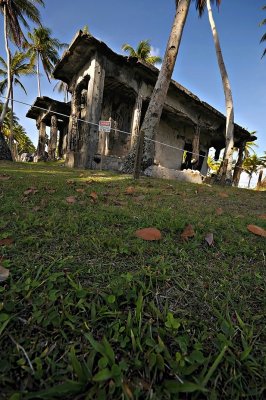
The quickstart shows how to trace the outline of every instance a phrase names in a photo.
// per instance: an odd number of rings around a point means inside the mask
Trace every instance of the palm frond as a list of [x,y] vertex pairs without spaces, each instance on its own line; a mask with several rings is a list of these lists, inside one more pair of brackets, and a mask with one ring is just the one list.
[[[207,5],[207,0],[195,0],[196,6],[196,10],[197,10],[200,17],[203,15]],[[211,0],[212,3],[214,3],[214,1],[219,9],[222,0]]]
[[15,78],[14,80],[14,84],[20,86],[22,90],[23,90],[26,95],[27,95],[27,92],[24,86],[20,81],[19,79]]
[[130,57],[137,57],[136,51],[135,51],[133,47],[128,44],[123,44],[122,46],[122,50],[126,52],[128,52]]

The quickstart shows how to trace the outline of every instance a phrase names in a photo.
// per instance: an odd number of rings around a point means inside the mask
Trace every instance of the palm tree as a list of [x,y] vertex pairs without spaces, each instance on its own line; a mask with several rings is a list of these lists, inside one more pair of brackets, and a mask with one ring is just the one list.
[[9,36],[12,40],[19,48],[25,39],[25,37],[20,24],[22,24],[25,28],[30,29],[27,20],[30,20],[40,25],[40,13],[36,6],[36,4],[44,5],[43,0],[0,0],[0,10],[4,17],[4,32],[5,46],[7,57],[8,80],[6,94],[6,100],[2,109],[0,120],[0,159],[12,160],[11,152],[2,134],[2,127],[6,112],[8,107],[9,99],[11,92],[11,54],[9,46]]
[[[260,43],[265,42],[266,40],[266,32],[262,37],[260,41]],[[263,19],[260,24],[260,26],[265,25],[266,23],[266,19]],[[262,55],[262,57],[264,57],[266,53],[266,49],[265,49]],[[263,5],[262,10],[266,10],[266,6],[264,6]]]
[[[176,10],[174,19],[163,61],[148,107],[139,134],[138,144],[133,147],[128,157],[128,161],[135,156],[134,179],[139,178],[141,166],[142,165],[144,169],[153,164],[154,154],[154,144],[153,140],[160,121],[163,108],[166,98],[176,60],[182,37],[183,31],[187,17],[191,1],[192,0],[175,0]],[[145,148],[143,155],[143,144]]]
[[24,48],[28,50],[33,64],[36,65],[37,73],[38,92],[38,96],[41,97],[40,72],[40,60],[50,83],[50,77],[54,68],[55,64],[59,61],[59,55],[58,51],[66,47],[66,44],[62,43],[57,39],[51,37],[52,32],[49,28],[43,27],[38,28],[34,28],[33,32],[28,33],[29,42],[25,42]]
[[[10,95],[11,103],[11,117],[9,143],[12,151],[13,137],[13,100],[14,86],[16,85],[20,86],[23,91],[27,96],[27,92],[24,86],[19,79],[20,76],[31,75],[35,73],[34,67],[29,61],[28,54],[22,53],[17,50],[12,58],[11,56],[11,66],[10,64],[11,71],[11,91]],[[0,56],[0,74],[4,79],[0,83],[0,92],[4,92],[8,85],[8,68],[7,64],[4,59]]]
[[[234,166],[233,181],[233,185],[237,187],[239,183],[241,174],[243,170],[243,163],[246,158],[250,157],[251,153],[255,154],[255,149],[254,151],[253,147],[258,147],[257,144],[252,141],[247,141],[249,142],[244,142],[239,146],[238,153],[238,158]],[[257,133],[254,131],[249,134],[251,135]],[[237,148],[233,149],[237,151]]]
[[248,189],[250,186],[250,185],[253,173],[257,173],[264,165],[262,160],[255,154],[254,154],[251,156],[246,158],[243,163],[243,171],[245,171],[249,176]]
[[[24,128],[19,124],[19,120],[14,113],[11,118],[11,109],[9,108],[8,107],[3,124],[3,133],[4,137],[8,140],[10,138],[11,132],[11,124],[13,124],[13,131],[14,139],[17,143],[18,153],[24,153],[22,152],[32,153],[36,150],[32,142],[29,138]],[[2,111],[3,105],[4,104],[0,103],[0,112]]]
[[68,96],[69,90],[68,92],[69,87],[68,89],[68,84],[62,81],[58,81],[56,85],[54,86],[53,91],[57,90],[59,93],[63,93],[64,97],[64,102],[67,103],[68,101]]
[[[195,3],[201,17],[207,6],[209,21],[211,28],[216,52],[217,60],[220,71],[224,92],[225,97],[226,113],[226,129],[225,134],[226,144],[224,153],[223,160],[219,173],[222,182],[232,183],[233,151],[234,153],[234,112],[233,99],[232,94],[231,87],[228,75],[225,65],[223,57],[218,34],[213,16],[211,4],[212,0],[199,0]],[[222,0],[216,0],[217,7],[219,6]]]
[[[153,164],[154,156],[154,137],[159,124],[163,108],[166,98],[176,60],[178,53],[186,20],[191,2],[191,0],[175,0],[176,10],[174,19],[162,65],[144,119],[139,134],[138,149],[132,149],[132,153],[137,152],[136,156],[134,177],[138,178],[140,173],[141,163],[144,169]],[[206,4],[206,0],[196,0],[196,6],[199,10],[203,9]],[[146,140],[144,144],[145,148],[144,153],[142,158],[144,137]],[[217,5],[219,5],[221,0],[216,0]]]
[[127,44],[123,44],[122,46],[122,50],[128,53],[130,57],[134,57],[139,59],[145,61],[145,62],[153,65],[157,63],[161,63],[162,59],[158,56],[152,56],[151,53],[151,45],[149,40],[144,40],[140,41],[136,49],[136,51],[131,45]]

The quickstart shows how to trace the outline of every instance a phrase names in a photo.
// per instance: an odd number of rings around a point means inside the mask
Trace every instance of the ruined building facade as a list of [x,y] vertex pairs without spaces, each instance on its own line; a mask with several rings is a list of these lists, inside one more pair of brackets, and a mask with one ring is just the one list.
[[[67,165],[71,167],[88,168],[119,169],[135,142],[149,102],[158,74],[158,69],[137,59],[125,57],[114,52],[104,43],[91,36],[80,31],[74,39],[56,67],[54,73],[54,77],[66,83],[72,96],[70,107],[67,111],[70,119],[61,121],[62,133],[61,144],[64,140],[64,155]],[[225,116],[174,81],[170,85],[156,137],[155,151],[154,158],[156,163],[166,168],[178,170],[191,166],[192,156],[191,151],[197,148],[200,156],[197,167],[204,175],[207,171],[207,156],[210,148],[214,147],[216,151],[216,159],[225,145]],[[235,124],[235,147],[241,147],[246,140],[251,140],[248,131]],[[98,124],[100,120],[111,120],[112,128],[110,134],[104,135],[98,132]],[[37,118],[40,125],[43,117],[31,114],[32,118]],[[52,112],[47,117],[51,118]]]

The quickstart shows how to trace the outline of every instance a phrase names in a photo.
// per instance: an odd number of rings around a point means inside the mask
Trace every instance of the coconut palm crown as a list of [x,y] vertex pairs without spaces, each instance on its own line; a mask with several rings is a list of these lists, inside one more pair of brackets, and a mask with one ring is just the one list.
[[0,10],[2,14],[6,17],[7,30],[9,35],[14,42],[19,48],[26,39],[21,26],[22,24],[26,29],[30,29],[27,19],[37,24],[40,24],[40,13],[36,6],[37,4],[44,6],[44,0],[0,0]]
[[161,63],[162,59],[158,56],[152,56],[151,53],[151,45],[149,40],[144,40],[140,41],[136,49],[134,49],[131,45],[127,44],[123,44],[122,46],[122,50],[128,53],[130,57],[135,57],[148,63],[153,65],[157,63]]
[[41,96],[40,83],[40,60],[49,81],[53,70],[55,65],[59,60],[59,51],[67,46],[67,44],[61,42],[57,39],[52,37],[52,32],[49,28],[45,27],[40,27],[38,28],[34,28],[33,31],[28,33],[28,37],[29,41],[24,44],[24,48],[27,49],[31,58],[31,62],[35,65],[37,69],[38,89],[38,95]]
[[[12,91],[13,89],[13,85],[17,85],[21,87],[25,94],[27,94],[26,90],[19,78],[22,76],[25,76],[35,74],[35,70],[34,66],[29,60],[28,54],[16,51],[11,59],[11,73]],[[0,77],[4,78],[0,83],[0,93],[4,93],[7,87],[8,83],[8,69],[6,61],[0,56]]]

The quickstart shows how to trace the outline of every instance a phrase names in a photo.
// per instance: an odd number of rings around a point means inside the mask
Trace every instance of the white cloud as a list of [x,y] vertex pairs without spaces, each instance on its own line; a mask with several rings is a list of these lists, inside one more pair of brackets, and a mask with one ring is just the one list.
[[151,47],[151,55],[154,56],[160,56],[160,48],[159,48],[152,46]]

